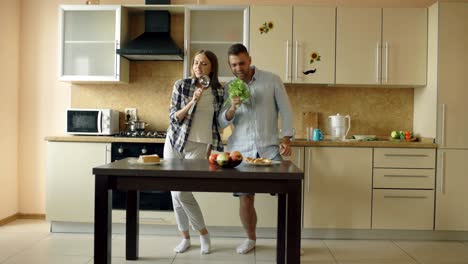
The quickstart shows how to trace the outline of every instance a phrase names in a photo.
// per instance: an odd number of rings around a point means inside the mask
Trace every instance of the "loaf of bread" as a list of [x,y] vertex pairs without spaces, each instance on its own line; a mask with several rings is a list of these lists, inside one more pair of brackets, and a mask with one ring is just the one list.
[[152,154],[154,155],[140,155],[138,161],[138,162],[143,163],[156,162],[160,162],[160,157],[156,154]]

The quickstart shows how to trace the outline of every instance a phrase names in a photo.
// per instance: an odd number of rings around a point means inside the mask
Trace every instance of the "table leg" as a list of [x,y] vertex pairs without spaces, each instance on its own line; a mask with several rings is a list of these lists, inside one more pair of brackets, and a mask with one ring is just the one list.
[[139,191],[135,190],[130,190],[132,191],[127,191],[126,217],[126,260],[138,260],[139,236]]
[[95,177],[95,197],[94,220],[94,263],[99,264],[111,264],[111,241],[112,227],[111,223],[112,203],[112,190],[109,190],[109,176],[97,175]]
[[276,263],[279,264],[284,264],[285,262],[285,246],[286,240],[285,242],[286,236],[286,194],[282,193],[284,194],[278,194],[278,205],[277,234],[277,259]]
[[293,264],[300,263],[300,253],[301,231],[301,181],[291,181],[289,184],[289,191],[287,195],[287,215],[286,238],[286,263],[290,264],[295,263]]

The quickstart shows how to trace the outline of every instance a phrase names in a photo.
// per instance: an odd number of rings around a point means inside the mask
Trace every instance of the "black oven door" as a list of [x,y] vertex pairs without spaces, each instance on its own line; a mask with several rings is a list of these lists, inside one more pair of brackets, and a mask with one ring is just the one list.
[[[137,157],[142,154],[157,154],[163,159],[163,152],[164,144],[158,143],[112,143],[111,148],[111,161],[119,160],[128,157]],[[173,211],[173,206],[170,192],[164,191],[140,191],[140,201],[139,199],[140,210],[155,211]],[[113,190],[112,203],[113,209],[126,209],[126,191],[119,191]]]

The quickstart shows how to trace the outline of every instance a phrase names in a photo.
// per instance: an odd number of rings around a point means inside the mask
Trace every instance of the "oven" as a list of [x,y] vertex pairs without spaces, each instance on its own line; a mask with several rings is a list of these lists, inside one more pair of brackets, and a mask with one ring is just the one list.
[[[147,155],[152,154],[157,154],[163,159],[163,152],[164,144],[160,143],[120,143],[116,142],[111,144],[111,161],[118,160],[129,157],[138,157],[143,154]],[[172,199],[170,192],[164,191],[140,191],[140,210],[155,211],[173,211]],[[112,209],[126,209],[126,192],[122,191],[115,191],[114,189],[112,197]]]

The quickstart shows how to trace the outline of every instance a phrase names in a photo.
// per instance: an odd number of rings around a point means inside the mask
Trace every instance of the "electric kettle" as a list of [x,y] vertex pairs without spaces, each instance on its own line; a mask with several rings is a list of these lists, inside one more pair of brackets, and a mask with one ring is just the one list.
[[[350,125],[351,119],[349,115],[344,116],[339,114],[337,114],[328,117],[330,129],[330,132],[331,140],[344,140],[350,129]],[[348,119],[347,125],[347,129],[346,126],[346,119]]]

